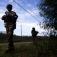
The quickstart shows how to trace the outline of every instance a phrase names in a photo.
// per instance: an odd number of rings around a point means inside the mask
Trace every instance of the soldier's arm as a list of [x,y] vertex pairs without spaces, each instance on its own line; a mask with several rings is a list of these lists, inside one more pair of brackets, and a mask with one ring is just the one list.
[[7,11],[4,13],[7,15],[9,15],[9,12]]
[[15,17],[17,20],[18,16],[15,12]]
[[4,20],[6,19],[6,15],[3,15],[1,19]]

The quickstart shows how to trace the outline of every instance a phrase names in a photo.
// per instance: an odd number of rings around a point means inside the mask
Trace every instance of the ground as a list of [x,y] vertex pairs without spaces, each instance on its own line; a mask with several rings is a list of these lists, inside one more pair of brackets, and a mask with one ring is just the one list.
[[38,39],[37,44],[33,44],[32,40],[31,42],[16,42],[14,43],[15,47],[15,51],[11,53],[6,53],[7,47],[8,49],[8,43],[0,43],[0,57],[57,57],[57,40],[55,39]]

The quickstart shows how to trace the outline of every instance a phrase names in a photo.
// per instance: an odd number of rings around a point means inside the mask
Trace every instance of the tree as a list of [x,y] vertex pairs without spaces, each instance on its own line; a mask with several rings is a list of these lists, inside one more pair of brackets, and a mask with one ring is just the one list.
[[41,0],[41,2],[39,8],[41,11],[40,10],[40,15],[44,17],[44,28],[49,28],[47,27],[54,29],[52,28],[56,29],[53,31],[57,30],[57,0]]
[[57,0],[42,0],[39,7],[41,10],[40,12],[43,17],[44,15],[45,20],[44,18],[44,23],[46,26],[44,27],[48,27],[55,28],[56,31],[57,29]]

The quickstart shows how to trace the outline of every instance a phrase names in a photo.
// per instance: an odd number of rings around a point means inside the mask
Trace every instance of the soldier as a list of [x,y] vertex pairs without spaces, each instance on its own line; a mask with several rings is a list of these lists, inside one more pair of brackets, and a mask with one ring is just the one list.
[[6,31],[8,39],[9,44],[8,49],[10,50],[14,50],[13,37],[13,32],[15,28],[16,30],[16,21],[18,17],[16,13],[13,11],[12,10],[12,5],[10,4],[8,4],[6,8],[8,10],[4,13],[6,14],[2,16],[2,20],[4,20]]
[[36,39],[36,37],[38,33],[37,30],[36,32],[34,27],[33,27],[31,32],[32,34],[33,39],[33,43],[35,43]]

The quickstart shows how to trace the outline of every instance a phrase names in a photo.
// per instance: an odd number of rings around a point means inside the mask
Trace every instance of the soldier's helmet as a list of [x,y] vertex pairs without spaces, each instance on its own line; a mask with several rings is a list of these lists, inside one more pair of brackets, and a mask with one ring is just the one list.
[[8,11],[11,11],[12,9],[12,5],[10,4],[9,3],[6,7]]
[[33,30],[35,30],[34,26],[32,29]]

